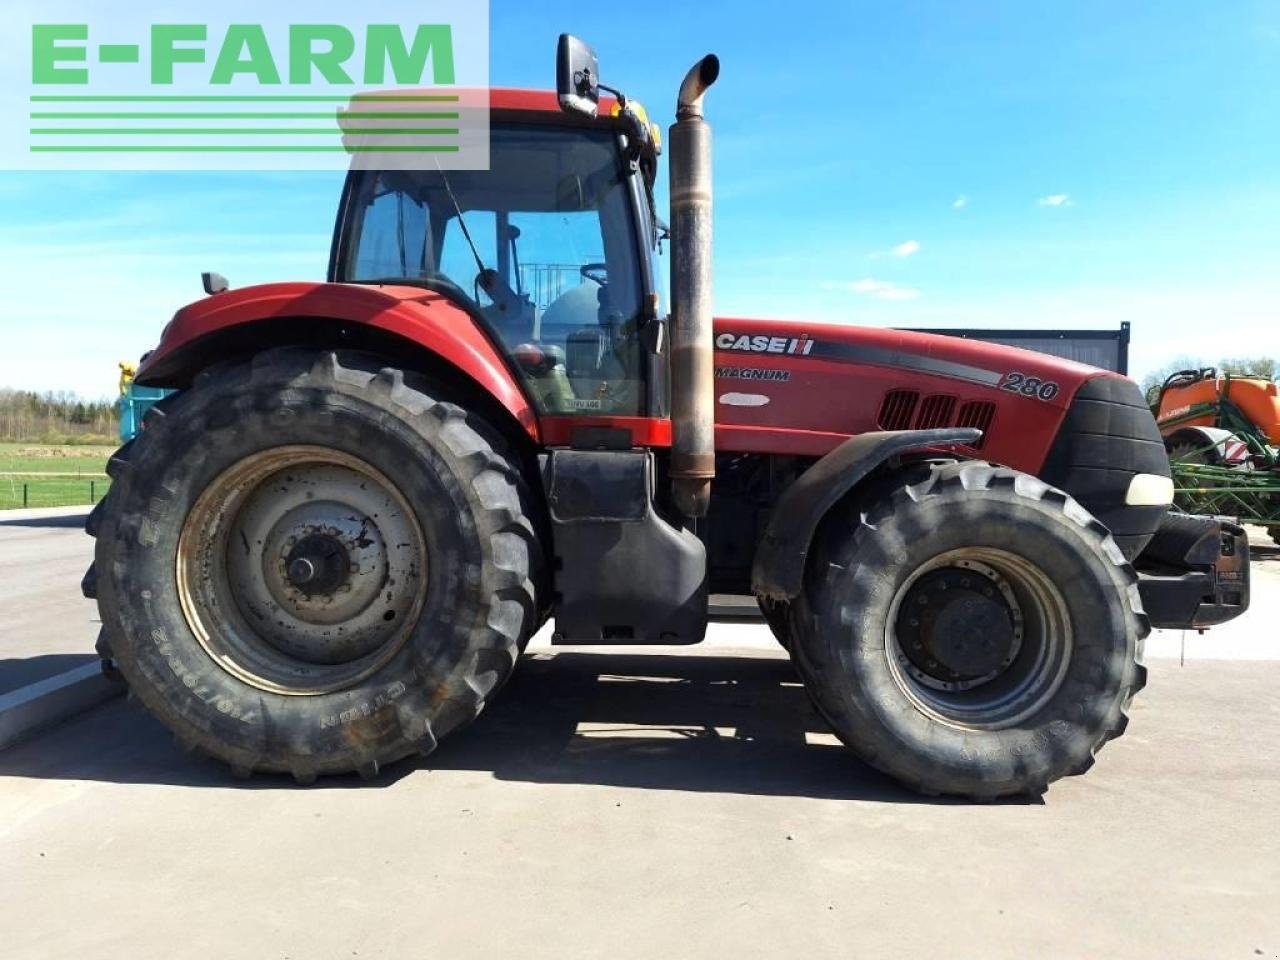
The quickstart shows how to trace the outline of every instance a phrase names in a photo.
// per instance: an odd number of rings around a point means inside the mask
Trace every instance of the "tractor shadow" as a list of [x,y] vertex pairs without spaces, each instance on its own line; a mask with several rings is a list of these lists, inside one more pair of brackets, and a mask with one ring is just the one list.
[[40,517],[18,518],[5,518],[0,512],[0,528],[15,527],[38,528],[66,528],[83,530],[89,514],[89,508],[85,507],[83,512],[67,515]]
[[289,777],[259,774],[245,781],[233,779],[222,764],[182,752],[164,728],[140,709],[117,700],[36,738],[0,752],[0,775],[44,779],[158,784],[200,788],[267,790],[383,789],[412,786],[421,771],[487,771],[498,781],[872,801],[896,803],[962,803],[919,797],[862,763],[835,741],[824,721],[816,714],[788,660],[780,658],[690,655],[561,652],[526,655],[508,686],[474,725],[450,738],[429,758],[395,764],[369,783],[354,776],[323,778],[312,787],[298,788]]
[[861,762],[840,745],[811,704],[790,662],[783,658],[578,652],[526,656],[507,688],[464,738],[446,742],[427,763],[436,769],[491,770],[497,779],[547,784],[585,784],[629,788],[904,802],[927,802]]
[[[24,687],[98,661],[98,657],[95,652],[71,654],[44,654],[28,657],[0,658],[0,695],[10,693]],[[4,756],[0,753],[0,765]]]

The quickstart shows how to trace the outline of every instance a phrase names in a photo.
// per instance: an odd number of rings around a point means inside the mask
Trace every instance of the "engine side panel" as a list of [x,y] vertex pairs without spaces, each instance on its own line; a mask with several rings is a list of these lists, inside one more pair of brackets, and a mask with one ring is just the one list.
[[1116,376],[1075,362],[1006,346],[907,331],[772,321],[721,319],[716,321],[716,430],[718,451],[823,456],[851,436],[878,430],[979,426],[986,435],[978,448],[967,452],[1036,474],[1041,468],[1076,392],[1090,378]]

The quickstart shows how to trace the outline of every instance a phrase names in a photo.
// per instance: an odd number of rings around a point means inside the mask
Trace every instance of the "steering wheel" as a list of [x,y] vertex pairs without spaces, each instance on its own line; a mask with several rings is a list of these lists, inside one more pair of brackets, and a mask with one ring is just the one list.
[[593,281],[602,288],[607,286],[608,280],[607,264],[601,262],[597,263],[588,263],[581,266],[580,273],[584,279]]

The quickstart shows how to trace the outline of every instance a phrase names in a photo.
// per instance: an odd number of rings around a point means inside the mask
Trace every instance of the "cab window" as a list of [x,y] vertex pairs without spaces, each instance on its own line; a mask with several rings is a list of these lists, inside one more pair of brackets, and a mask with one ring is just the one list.
[[552,413],[601,413],[637,415],[644,411],[643,368],[638,330],[642,300],[639,252],[626,169],[613,136],[605,131],[533,127],[494,128],[491,133],[491,165],[489,171],[393,171],[352,174],[362,177],[345,279],[358,282],[421,282],[445,293],[478,313],[514,361],[541,411]]

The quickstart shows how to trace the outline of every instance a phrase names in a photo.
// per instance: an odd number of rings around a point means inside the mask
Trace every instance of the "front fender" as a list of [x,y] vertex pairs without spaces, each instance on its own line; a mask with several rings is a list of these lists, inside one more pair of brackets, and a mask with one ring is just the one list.
[[753,566],[752,587],[755,595],[776,601],[787,601],[798,595],[801,589],[808,551],[817,527],[830,508],[879,466],[893,457],[912,452],[975,444],[983,431],[966,428],[954,428],[866,433],[849,439],[821,459],[786,489],[775,504],[763,539],[757,548]]
[[539,438],[537,416],[497,347],[467,312],[440,293],[416,287],[300,282],[258,285],[212,295],[180,309],[163,331],[159,344],[139,368],[136,381],[144,385],[184,387],[201,368],[222,358],[219,354],[228,334],[259,349],[282,345],[269,340],[259,343],[251,336],[255,323],[266,330],[272,322],[293,321],[293,329],[305,329],[308,320],[336,322],[348,328],[378,330],[430,351],[491,395],[536,442]]

